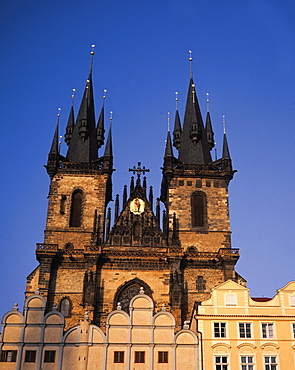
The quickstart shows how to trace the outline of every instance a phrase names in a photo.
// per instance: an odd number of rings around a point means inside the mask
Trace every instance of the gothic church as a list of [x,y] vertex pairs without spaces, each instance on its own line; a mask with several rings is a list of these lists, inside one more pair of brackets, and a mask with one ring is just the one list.
[[[4,334],[9,325],[8,315],[2,336],[3,353],[15,361],[1,361],[0,369],[199,369],[198,337],[190,328],[191,315],[196,306],[208,299],[212,288],[230,279],[245,287],[245,281],[234,269],[239,256],[239,249],[232,249],[228,202],[228,186],[234,174],[226,136],[224,132],[222,157],[212,161],[211,151],[214,146],[214,136],[209,111],[203,121],[192,74],[190,76],[184,117],[182,122],[176,109],[173,133],[168,132],[162,170],[161,192],[155,206],[152,188],[148,191],[145,175],[148,170],[140,165],[134,167],[129,188],[125,186],[120,207],[118,195],[115,202],[114,221],[112,225],[109,203],[112,199],[112,176],[113,170],[112,129],[105,135],[103,106],[97,120],[95,114],[91,66],[77,118],[71,106],[64,140],[68,147],[65,157],[59,151],[59,127],[57,123],[46,167],[50,180],[49,200],[44,242],[37,243],[36,254],[39,265],[28,277],[26,285],[24,315],[16,307],[10,312],[11,324],[20,327],[11,334],[13,340]],[[165,211],[160,221],[160,202]]]

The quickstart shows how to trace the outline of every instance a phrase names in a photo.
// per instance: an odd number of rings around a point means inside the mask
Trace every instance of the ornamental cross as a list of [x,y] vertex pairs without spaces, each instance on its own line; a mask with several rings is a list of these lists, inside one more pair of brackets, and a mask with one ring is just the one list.
[[141,162],[138,162],[138,165],[136,169],[135,165],[133,168],[129,168],[129,172],[133,172],[133,174],[135,174],[137,173],[138,180],[140,178],[141,174],[141,172],[144,176],[146,172],[150,172],[150,169],[146,169],[144,165],[141,169]]

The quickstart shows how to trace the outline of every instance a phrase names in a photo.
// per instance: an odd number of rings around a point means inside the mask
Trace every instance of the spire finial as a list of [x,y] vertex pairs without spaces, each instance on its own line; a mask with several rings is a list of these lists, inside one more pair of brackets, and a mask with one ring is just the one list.
[[90,75],[92,72],[93,58],[95,53],[94,51],[95,45],[96,44],[92,44],[91,46],[91,50],[90,55],[91,55],[90,60]]
[[226,134],[226,122],[225,115],[222,116],[222,121],[224,134]]
[[209,105],[210,101],[210,95],[208,91],[206,94],[207,111],[208,113],[210,110],[210,103]]
[[178,110],[178,92],[175,92],[175,96],[176,106],[176,110]]
[[71,94],[72,101],[72,105],[74,108],[74,102],[76,89],[74,87],[72,90],[72,96]]
[[112,125],[113,115],[113,111],[110,111],[110,119],[109,117],[110,121],[110,129],[112,129]]
[[170,133],[170,112],[167,112],[167,116],[168,130]]
[[192,55],[192,51],[191,50],[187,51],[189,52],[189,56],[190,68],[190,77],[192,80],[192,62],[193,60]]
[[103,97],[102,95],[103,100],[102,105],[104,108],[105,98],[106,100],[107,89],[104,89],[103,92]]

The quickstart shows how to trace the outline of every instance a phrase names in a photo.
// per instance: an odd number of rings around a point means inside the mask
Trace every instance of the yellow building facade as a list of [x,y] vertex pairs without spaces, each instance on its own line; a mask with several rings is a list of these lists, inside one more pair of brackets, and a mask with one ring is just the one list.
[[295,369],[295,284],[294,280],[278,291],[272,299],[266,298],[250,298],[249,289],[232,281],[228,280],[213,289],[210,299],[206,300],[195,306],[193,317],[192,328],[200,335],[200,357],[201,369],[206,370],[280,370]]

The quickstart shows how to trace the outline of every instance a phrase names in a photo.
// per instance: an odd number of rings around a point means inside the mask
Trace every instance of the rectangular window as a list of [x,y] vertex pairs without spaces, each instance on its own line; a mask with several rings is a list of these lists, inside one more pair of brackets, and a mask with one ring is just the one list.
[[251,338],[251,323],[239,323],[239,334],[240,338]]
[[114,354],[114,363],[124,363],[124,351],[115,351]]
[[225,305],[237,305],[236,295],[234,294],[226,294],[225,297]]
[[274,338],[274,324],[272,323],[262,323],[262,337],[265,338],[271,339]]
[[36,350],[26,350],[25,353],[25,362],[35,362],[36,358]]
[[229,365],[228,358],[227,356],[216,356],[215,359],[215,370],[227,370],[229,369]]
[[214,337],[217,338],[225,338],[226,336],[226,323],[214,323]]
[[241,370],[254,370],[254,357],[252,356],[241,356]]
[[275,356],[265,356],[264,359],[264,370],[277,370],[278,368],[277,357]]
[[143,351],[135,351],[135,361],[133,362],[138,363],[145,363],[145,352]]
[[290,295],[289,298],[290,302],[290,306],[295,306],[295,295]]
[[159,351],[158,354],[158,363],[168,363],[168,351]]
[[56,351],[52,350],[45,350],[44,355],[44,362],[47,363],[54,363],[55,361],[55,355]]
[[292,326],[292,331],[293,337],[295,340],[295,323],[293,323]]
[[17,352],[17,350],[5,350],[7,351],[2,351],[1,354],[0,361],[3,362],[16,362]]

